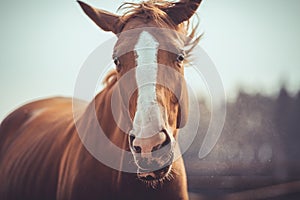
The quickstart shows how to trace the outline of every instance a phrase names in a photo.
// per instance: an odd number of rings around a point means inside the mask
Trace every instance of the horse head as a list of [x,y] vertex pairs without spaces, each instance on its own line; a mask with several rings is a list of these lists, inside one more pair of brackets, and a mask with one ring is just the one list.
[[[186,124],[188,112],[188,97],[186,85],[184,78],[184,65],[187,54],[186,46],[191,45],[192,38],[187,37],[187,27],[186,23],[195,12],[202,0],[191,0],[174,3],[155,1],[143,2],[139,4],[129,3],[123,5],[128,10],[124,15],[120,16],[106,11],[94,8],[82,2],[79,2],[84,11],[99,27],[105,31],[110,31],[117,35],[118,39],[115,45],[112,55],[116,68],[117,76],[118,81],[125,77],[127,77],[123,83],[119,85],[121,95],[124,101],[128,101],[128,111],[132,125],[128,133],[128,145],[138,169],[137,174],[139,178],[145,181],[150,181],[161,180],[167,177],[172,169],[172,164],[174,160],[176,141],[178,130]],[[128,96],[129,87],[135,87],[134,92]]]

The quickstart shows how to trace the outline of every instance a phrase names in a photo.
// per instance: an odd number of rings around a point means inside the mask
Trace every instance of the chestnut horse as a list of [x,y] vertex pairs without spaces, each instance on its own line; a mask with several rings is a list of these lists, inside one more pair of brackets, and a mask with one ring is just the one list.
[[[23,106],[10,114],[1,124],[0,132],[0,200],[26,199],[35,200],[47,199],[51,200],[102,199],[188,199],[187,182],[183,160],[180,156],[176,158],[175,153],[180,151],[177,144],[178,130],[186,124],[188,112],[188,103],[187,90],[183,76],[184,71],[183,67],[184,61],[190,50],[198,41],[200,37],[194,37],[194,30],[190,31],[189,20],[201,3],[201,0],[188,0],[174,3],[159,1],[142,2],[138,4],[132,3],[123,4],[127,10],[122,17],[90,6],[82,2],[79,3],[84,12],[104,31],[110,31],[117,35],[118,40],[114,47],[113,58],[116,69],[107,76],[105,88],[87,105],[82,107],[76,111],[78,117],[74,118],[71,98],[54,98],[36,101]],[[109,158],[120,163],[121,168],[117,169],[99,161],[83,143],[90,141],[98,151],[108,155],[112,150],[112,146],[116,146],[130,154],[132,159],[126,160],[121,156]],[[116,120],[111,108],[119,109],[128,99],[128,119],[123,115]],[[99,124],[111,144],[95,140]],[[135,173],[122,170],[122,166],[132,162],[136,169]],[[129,71],[134,73],[123,84],[117,84]],[[117,101],[112,106],[112,97],[117,87],[119,92],[116,96]],[[128,97],[128,86],[133,86],[137,89]],[[128,130],[121,129],[117,124],[121,122],[128,125]],[[172,68],[168,73],[160,68]],[[169,85],[159,84],[159,80]],[[161,29],[170,31],[156,31]]]

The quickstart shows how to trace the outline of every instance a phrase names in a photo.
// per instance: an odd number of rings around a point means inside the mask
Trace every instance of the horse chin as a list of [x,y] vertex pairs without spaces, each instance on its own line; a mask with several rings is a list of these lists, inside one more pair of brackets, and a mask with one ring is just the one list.
[[151,172],[143,172],[143,170],[139,169],[138,170],[137,176],[139,180],[140,180],[147,185],[146,186],[150,187],[154,189],[158,188],[160,186],[166,181],[170,181],[173,177],[172,172],[171,174],[172,169],[172,165],[167,165],[161,169]]

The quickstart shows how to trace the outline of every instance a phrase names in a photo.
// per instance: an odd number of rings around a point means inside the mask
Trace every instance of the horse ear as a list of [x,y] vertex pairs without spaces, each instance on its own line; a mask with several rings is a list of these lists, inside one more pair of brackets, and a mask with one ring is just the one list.
[[188,94],[185,81],[183,83],[183,90],[181,90],[181,96],[179,102],[179,108],[177,118],[177,129],[183,128],[186,124],[188,120],[189,101]]
[[182,1],[172,4],[174,5],[170,7],[165,9],[164,10],[171,19],[177,25],[191,18],[196,11],[202,1],[203,0],[180,0]]
[[110,31],[116,34],[118,34],[120,30],[120,17],[114,14],[100,9],[94,8],[83,2],[79,1],[77,1],[80,5],[83,10],[88,16],[91,19],[102,29],[105,31]]

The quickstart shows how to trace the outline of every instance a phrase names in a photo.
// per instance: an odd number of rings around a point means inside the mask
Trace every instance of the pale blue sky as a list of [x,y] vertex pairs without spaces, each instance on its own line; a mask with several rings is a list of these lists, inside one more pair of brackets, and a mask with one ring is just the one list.
[[[17,0],[5,1],[1,0],[0,15],[1,30],[0,35],[0,89],[1,93],[0,106],[0,120],[9,112],[26,102],[39,98],[59,95],[68,96],[72,95],[77,74],[82,64],[90,53],[102,42],[113,35],[100,31],[83,13],[76,2],[72,0],[29,0],[25,1]],[[227,95],[232,96],[238,87],[243,86],[252,92],[257,91],[270,94],[275,94],[283,80],[292,92],[300,88],[300,1],[296,0],[281,1],[277,0],[254,0],[250,1],[232,0],[204,0],[198,12],[201,19],[201,29],[206,33],[201,44],[215,63],[223,81]],[[105,1],[97,0],[86,0],[87,3],[106,10],[115,11],[122,1],[118,0]]]

